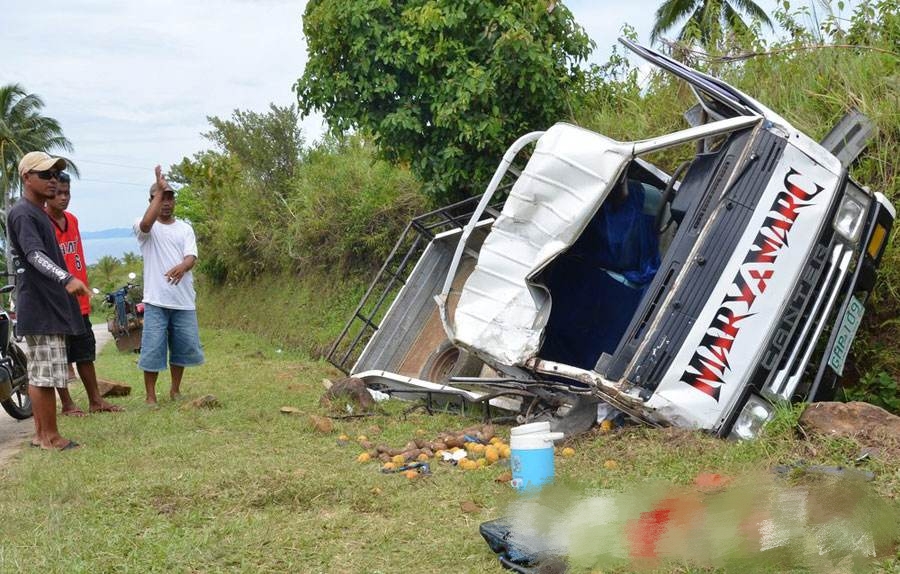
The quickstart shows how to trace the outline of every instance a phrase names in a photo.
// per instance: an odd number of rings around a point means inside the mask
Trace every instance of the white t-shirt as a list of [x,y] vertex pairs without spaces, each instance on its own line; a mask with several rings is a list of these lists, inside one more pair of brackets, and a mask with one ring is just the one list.
[[197,256],[197,246],[194,231],[188,223],[177,219],[172,224],[154,223],[149,233],[143,233],[140,229],[140,218],[134,224],[133,229],[138,241],[142,254],[144,267],[143,276],[143,302],[165,308],[187,310],[196,309],[192,271],[187,271],[177,285],[170,284],[164,275],[168,270],[180,263],[189,255]]

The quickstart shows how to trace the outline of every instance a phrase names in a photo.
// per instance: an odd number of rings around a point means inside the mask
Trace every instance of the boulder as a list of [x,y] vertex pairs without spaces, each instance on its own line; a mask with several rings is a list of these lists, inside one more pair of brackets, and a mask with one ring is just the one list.
[[331,384],[320,400],[320,407],[342,412],[359,413],[369,412],[375,403],[364,382],[360,379],[352,377],[347,377]]
[[98,379],[98,388],[102,397],[106,397],[115,396],[120,397],[129,395],[131,391],[131,387],[125,384],[101,379]]
[[877,406],[863,402],[820,402],[810,404],[805,410],[799,420],[804,429],[829,436],[858,437],[878,437],[900,439],[900,418]]
[[310,425],[314,431],[325,434],[331,433],[334,429],[332,421],[329,418],[315,415],[310,415],[309,418]]

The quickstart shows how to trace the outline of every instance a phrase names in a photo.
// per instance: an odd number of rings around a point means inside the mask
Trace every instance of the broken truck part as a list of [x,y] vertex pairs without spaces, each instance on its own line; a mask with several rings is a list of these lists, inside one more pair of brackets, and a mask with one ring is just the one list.
[[[373,388],[408,398],[444,396],[489,404],[514,413],[519,421],[580,418],[579,429],[594,401],[601,400],[645,423],[703,429],[725,436],[751,438],[770,417],[778,400],[828,400],[834,396],[895,218],[895,209],[881,193],[873,193],[850,178],[846,166],[862,145],[830,134],[840,144],[841,159],[755,100],[721,81],[626,40],[621,41],[635,53],[688,83],[699,102],[701,123],[677,132],[626,143],[565,123],[521,137],[509,148],[482,198],[453,206],[414,219],[330,353],[328,360]],[[693,157],[669,176],[650,162],[653,153],[680,147]],[[531,151],[523,170],[514,163],[524,149]],[[499,188],[508,196],[497,206]]]

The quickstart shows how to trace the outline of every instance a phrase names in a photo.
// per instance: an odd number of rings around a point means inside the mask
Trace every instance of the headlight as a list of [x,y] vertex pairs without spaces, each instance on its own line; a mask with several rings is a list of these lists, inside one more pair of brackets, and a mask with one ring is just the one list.
[[865,218],[868,206],[871,201],[868,195],[854,185],[848,185],[836,214],[833,224],[835,230],[848,241],[854,244],[858,242]]
[[772,417],[774,413],[774,409],[772,405],[756,395],[751,395],[746,402],[730,432],[729,438],[739,440],[747,440],[756,438],[762,428]]

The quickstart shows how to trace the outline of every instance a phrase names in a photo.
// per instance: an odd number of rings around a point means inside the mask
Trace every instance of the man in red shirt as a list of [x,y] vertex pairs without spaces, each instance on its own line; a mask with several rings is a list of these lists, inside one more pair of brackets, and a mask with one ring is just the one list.
[[[66,210],[71,199],[70,188],[70,175],[61,172],[55,197],[46,201],[46,211],[54,225],[57,240],[65,260],[69,273],[87,284],[87,268],[77,218]],[[74,362],[87,392],[90,412],[117,412],[123,409],[104,400],[99,392],[94,363],[96,356],[96,344],[89,316],[92,308],[89,295],[81,295],[77,297],[86,331],[81,335],[67,337],[67,358],[70,364]],[[74,403],[67,388],[57,388],[62,405],[62,415],[83,416],[84,412]]]

